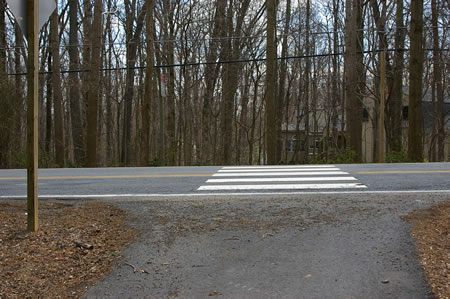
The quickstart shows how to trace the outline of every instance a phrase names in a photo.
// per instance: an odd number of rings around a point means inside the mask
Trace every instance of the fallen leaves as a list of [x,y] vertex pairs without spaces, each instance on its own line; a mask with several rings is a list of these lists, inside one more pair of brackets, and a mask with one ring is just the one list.
[[0,217],[2,221],[0,228],[0,280],[0,298],[19,297],[43,297],[47,298],[62,297],[79,297],[86,291],[87,287],[99,279],[106,273],[110,271],[114,262],[120,257],[120,250],[135,238],[135,232],[125,224],[125,213],[115,207],[91,203],[86,205],[76,206],[64,204],[44,203],[40,204],[40,231],[36,233],[29,233],[25,232],[26,224],[26,203],[11,203],[1,202],[0,207]]
[[424,270],[426,278],[432,290],[435,297],[439,299],[450,298],[450,263],[448,262],[450,259],[450,202],[446,202],[434,206],[428,209],[410,212],[407,216],[402,218],[407,221],[412,223],[412,236],[414,237],[419,254],[421,266]]

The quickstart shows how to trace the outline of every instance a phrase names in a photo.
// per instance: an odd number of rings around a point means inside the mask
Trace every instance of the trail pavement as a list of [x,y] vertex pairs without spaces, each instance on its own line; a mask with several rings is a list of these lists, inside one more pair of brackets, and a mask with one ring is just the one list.
[[402,221],[400,217],[415,209],[425,208],[435,203],[450,200],[450,195],[443,194],[348,194],[287,196],[275,198],[271,196],[249,197],[199,197],[186,199],[182,198],[132,198],[110,202],[128,211],[133,219],[132,224],[141,232],[138,240],[125,250],[123,259],[114,271],[87,291],[84,298],[210,298],[214,296],[221,298],[433,298],[420,267],[408,223]]

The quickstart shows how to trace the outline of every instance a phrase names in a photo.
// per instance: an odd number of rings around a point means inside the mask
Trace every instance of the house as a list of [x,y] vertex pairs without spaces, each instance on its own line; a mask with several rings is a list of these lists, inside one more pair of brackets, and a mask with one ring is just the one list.
[[[298,113],[296,109],[290,109],[289,123],[284,122],[282,125],[282,146],[283,150],[282,155],[282,162],[288,164],[296,162],[306,162],[306,153],[308,153],[309,157],[308,161],[318,160],[324,152],[327,145],[331,147],[334,142],[340,145],[346,141],[341,131],[342,123],[339,118],[337,121],[337,127],[336,138],[333,138],[331,114],[323,108],[318,108],[315,113],[309,112],[309,133],[308,144],[306,144],[305,125],[304,116],[303,112]],[[328,138],[328,145],[323,141]]]
[[[318,108],[315,114],[309,112],[309,134],[308,143],[306,145],[304,113],[298,113],[296,108],[288,110],[291,112],[288,118],[291,122],[282,124],[282,162],[287,164],[297,162],[302,162],[306,161],[306,153],[308,152],[309,157],[308,161],[314,161],[324,157],[323,156],[327,146],[333,148],[334,142],[341,148],[345,146],[345,118],[343,124],[340,118],[337,121],[337,128],[336,137],[334,137],[330,112],[323,108]],[[362,158],[363,162],[370,163],[376,162],[375,149],[378,138],[377,120],[374,116],[376,115],[376,102],[373,98],[367,97],[364,102],[363,116],[362,133]],[[432,127],[432,117],[433,119],[432,103],[424,98],[422,105],[424,121],[424,155],[425,159],[430,160],[430,147],[432,138],[437,138],[433,136]],[[446,124],[445,125],[446,134],[444,150],[444,156],[447,161],[450,160],[450,102],[445,102],[444,107]],[[402,136],[403,148],[407,149],[408,125],[408,98],[406,94],[403,101],[402,114]],[[324,142],[328,138],[328,143]]]

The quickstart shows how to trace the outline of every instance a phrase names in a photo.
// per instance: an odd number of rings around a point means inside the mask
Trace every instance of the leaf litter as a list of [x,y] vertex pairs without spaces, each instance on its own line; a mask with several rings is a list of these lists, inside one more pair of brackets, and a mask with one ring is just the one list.
[[416,242],[416,246],[419,256],[421,265],[425,273],[425,276],[436,299],[446,299],[450,298],[450,202],[445,202],[433,206],[427,209],[412,211],[407,216],[401,217],[412,224],[412,230],[411,234]]
[[20,202],[0,202],[0,274],[0,298],[80,298],[88,288],[110,271],[121,256],[121,250],[136,237],[136,231],[126,224],[126,213],[116,207],[94,203],[76,205],[47,202],[39,205],[39,216],[40,230],[35,233],[26,233],[26,203]]

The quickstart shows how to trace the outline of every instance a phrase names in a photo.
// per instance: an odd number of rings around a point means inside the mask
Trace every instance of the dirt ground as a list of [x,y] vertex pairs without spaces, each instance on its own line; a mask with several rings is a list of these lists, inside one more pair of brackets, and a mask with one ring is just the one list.
[[80,205],[69,205],[53,203],[44,203],[39,206],[40,218],[40,230],[36,233],[26,233],[26,203],[0,203],[0,298],[78,298],[85,292],[87,288],[112,270],[114,264],[121,256],[121,249],[135,238],[135,231],[127,226],[125,212],[111,206],[92,203]]
[[414,211],[409,214],[403,219],[412,223],[412,235],[415,240],[420,259],[420,263],[425,273],[426,278],[432,290],[435,297],[439,299],[446,299],[450,298],[450,202],[445,202],[434,206],[429,209]]
[[[127,225],[127,214],[115,207],[96,203],[80,204],[43,203],[40,207],[40,231],[36,233],[26,233],[26,208],[24,203],[14,202],[2,202],[0,206],[0,264],[0,298],[31,297],[58,298],[73,297],[78,298],[93,284],[113,269],[115,263],[121,256],[121,250],[136,238],[136,232]],[[412,235],[415,241],[426,277],[436,298],[450,298],[450,202],[445,202],[428,209],[411,212],[402,219],[412,224]]]

